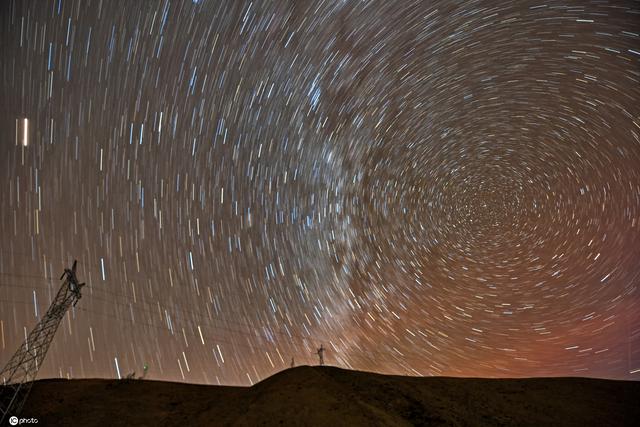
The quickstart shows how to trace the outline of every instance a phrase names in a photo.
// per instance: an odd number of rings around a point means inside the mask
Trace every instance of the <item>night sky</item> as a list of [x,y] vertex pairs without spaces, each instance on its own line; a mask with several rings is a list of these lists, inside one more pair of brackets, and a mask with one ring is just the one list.
[[60,285],[59,274],[77,258],[79,280],[88,282],[81,300],[62,322],[38,377],[123,377],[148,365],[148,378],[212,384],[250,385],[292,364],[318,364],[317,347],[324,345],[327,365],[395,374],[498,377],[569,376],[640,379],[640,3],[636,1],[511,1],[386,1],[374,2],[228,1],[3,0],[0,8],[0,362],[3,366],[46,310]]

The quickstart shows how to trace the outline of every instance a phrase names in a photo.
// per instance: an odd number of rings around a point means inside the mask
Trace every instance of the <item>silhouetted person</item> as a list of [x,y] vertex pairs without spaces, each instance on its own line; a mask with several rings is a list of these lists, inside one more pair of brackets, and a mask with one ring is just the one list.
[[320,366],[323,366],[324,364],[324,358],[323,356],[325,349],[324,350],[322,343],[320,347],[317,351],[317,353],[319,357],[319,362]]

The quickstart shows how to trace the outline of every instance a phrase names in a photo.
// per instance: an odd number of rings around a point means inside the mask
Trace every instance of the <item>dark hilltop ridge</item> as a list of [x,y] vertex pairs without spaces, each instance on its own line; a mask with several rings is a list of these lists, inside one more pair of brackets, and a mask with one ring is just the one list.
[[579,378],[484,379],[467,378],[391,376],[327,367],[302,366],[280,372],[251,387],[208,386],[145,380],[57,379],[36,381],[21,417],[36,417],[40,426],[214,426],[219,425],[354,426],[453,425],[480,426],[623,426],[640,425],[640,382]]

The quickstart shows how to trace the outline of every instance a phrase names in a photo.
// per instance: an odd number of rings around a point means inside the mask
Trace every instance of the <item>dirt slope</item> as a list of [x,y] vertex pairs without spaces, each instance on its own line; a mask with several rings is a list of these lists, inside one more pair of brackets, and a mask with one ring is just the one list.
[[640,387],[640,382],[633,382],[575,378],[543,378],[510,380],[447,378],[418,378],[381,375],[329,367],[309,367],[305,366],[283,371],[250,388],[205,386],[154,381],[82,380],[40,380],[35,385],[21,417],[37,417],[41,426],[120,426],[269,425],[373,426],[378,425],[462,425],[479,426],[522,425],[603,426],[640,425]]

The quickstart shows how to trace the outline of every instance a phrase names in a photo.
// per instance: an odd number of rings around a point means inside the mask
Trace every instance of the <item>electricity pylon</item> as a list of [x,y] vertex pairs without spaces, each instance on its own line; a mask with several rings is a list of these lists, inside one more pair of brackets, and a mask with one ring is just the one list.
[[80,289],[85,283],[78,283],[76,272],[77,261],[75,260],[71,269],[66,268],[60,279],[65,279],[45,315],[30,333],[26,339],[0,373],[0,381],[2,381],[0,388],[0,426],[10,416],[19,415],[27,398],[48,350],[51,342],[61,321],[71,305],[75,305],[81,297]]

